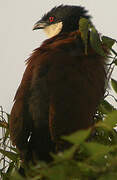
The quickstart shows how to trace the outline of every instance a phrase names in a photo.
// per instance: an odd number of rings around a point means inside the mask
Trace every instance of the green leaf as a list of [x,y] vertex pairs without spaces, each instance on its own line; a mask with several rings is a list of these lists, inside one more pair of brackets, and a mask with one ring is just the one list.
[[117,93],[117,81],[113,79],[111,79],[111,84],[115,92]]
[[104,120],[102,123],[101,121],[96,124],[95,126],[98,127],[102,126],[103,127],[108,128],[106,129],[111,130],[116,126],[117,122],[117,110],[115,111],[111,112],[113,113],[108,114],[108,115]]
[[60,163],[56,164],[53,164],[55,165],[50,167],[52,168],[48,168],[44,170],[43,169],[39,172],[43,175],[44,175],[45,179],[52,180],[71,180],[75,179],[74,176],[75,178],[76,176],[76,180],[79,176],[79,171],[76,163],[72,160],[70,161],[64,161]]
[[50,168],[52,169],[47,169],[43,171],[42,169],[42,173],[45,177],[49,177],[47,178],[53,180],[58,180],[65,179],[65,173],[64,168],[65,168],[62,164],[58,165],[60,164],[57,165],[53,167]]
[[115,59],[114,62],[115,65],[117,65],[117,59]]
[[116,40],[106,36],[102,36],[102,41],[108,48],[112,48],[112,47],[116,41]]
[[90,42],[92,47],[98,54],[102,56],[107,57],[102,47],[102,44],[98,33],[96,29],[92,26],[91,28],[90,37]]
[[64,159],[72,159],[75,152],[77,148],[78,147],[74,145],[73,147],[72,145],[72,147],[68,149],[63,152],[58,153],[57,155],[53,154],[51,154],[54,159],[56,162],[59,161],[60,161]]
[[15,171],[15,167],[14,162],[10,162],[12,163],[9,163],[9,166],[7,170],[6,174],[11,175],[11,174],[13,171],[14,169]]
[[18,150],[15,148],[11,146],[10,145],[9,149],[17,153],[18,154],[19,154]]
[[11,177],[10,176],[9,180],[27,180],[25,179],[29,180],[27,178],[23,178],[19,173],[15,171]]
[[15,153],[8,151],[6,151],[2,149],[0,149],[0,153],[4,155],[5,156],[6,156],[11,160],[17,162],[17,160],[19,156]]
[[113,49],[111,47],[111,50],[115,56],[117,56],[117,52]]
[[[93,142],[89,142],[91,143],[86,143],[84,144],[87,150],[90,155],[89,159],[88,157],[88,162],[95,166],[96,165],[97,167],[101,166],[99,167],[104,167],[109,160],[109,152],[110,154],[115,147],[111,146],[109,146]],[[106,155],[106,159],[105,157]]]
[[99,105],[99,109],[103,114],[107,114],[113,111],[114,110],[116,109],[107,101],[106,100],[102,100],[100,106]]
[[112,149],[114,149],[109,146],[101,144],[94,142],[89,142],[84,144],[91,156],[97,156],[98,154],[102,156],[102,154],[105,154],[112,150]]
[[7,117],[7,121],[9,125],[10,114],[6,113]]
[[107,173],[103,174],[105,175],[101,175],[101,177],[97,180],[116,180],[117,178],[117,173],[115,172],[111,172]]
[[0,127],[8,129],[8,123],[4,121],[0,121]]
[[92,180],[94,176],[95,178],[97,169],[93,166],[90,165],[85,162],[78,162],[77,165],[78,165],[78,169],[83,177],[82,179],[86,179],[84,178],[88,179],[92,177]]
[[89,24],[89,20],[85,18],[81,18],[79,22],[79,30],[81,33],[81,38],[83,39],[85,46],[85,53],[87,56],[87,50],[88,38]]
[[6,129],[5,135],[3,141],[4,144],[6,140],[7,140],[9,136],[9,129]]
[[68,141],[74,144],[78,145],[85,141],[85,139],[89,136],[91,129],[87,129],[89,130],[81,130],[72,134],[68,136],[64,136],[62,137],[63,139]]

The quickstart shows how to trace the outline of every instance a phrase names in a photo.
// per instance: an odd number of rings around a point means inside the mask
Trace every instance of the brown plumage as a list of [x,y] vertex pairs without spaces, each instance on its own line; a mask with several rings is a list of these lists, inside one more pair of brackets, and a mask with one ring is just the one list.
[[56,152],[56,144],[59,150],[59,140],[61,135],[66,135],[81,129],[85,129],[93,125],[93,118],[96,112],[96,109],[100,101],[104,94],[105,82],[106,75],[104,66],[106,59],[103,57],[95,53],[95,51],[88,44],[88,55],[84,55],[84,45],[81,39],[80,32],[77,30],[73,32],[62,33],[55,36],[43,42],[43,44],[33,52],[31,56],[27,62],[27,67],[24,73],[23,78],[15,96],[15,102],[11,112],[10,123],[10,131],[11,139],[14,145],[16,145],[19,150],[21,155],[21,159],[30,160],[38,159],[40,160],[51,161],[50,152]]

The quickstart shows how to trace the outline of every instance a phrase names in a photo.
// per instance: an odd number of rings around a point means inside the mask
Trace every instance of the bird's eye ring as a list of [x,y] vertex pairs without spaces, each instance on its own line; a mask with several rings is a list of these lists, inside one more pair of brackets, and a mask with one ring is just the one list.
[[49,17],[49,21],[52,22],[54,21],[54,17],[50,16],[52,17]]

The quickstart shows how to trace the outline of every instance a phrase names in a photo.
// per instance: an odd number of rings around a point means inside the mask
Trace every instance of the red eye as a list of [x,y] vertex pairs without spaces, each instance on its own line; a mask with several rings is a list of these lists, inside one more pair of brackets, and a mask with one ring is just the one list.
[[49,21],[52,22],[54,21],[54,17],[49,17]]

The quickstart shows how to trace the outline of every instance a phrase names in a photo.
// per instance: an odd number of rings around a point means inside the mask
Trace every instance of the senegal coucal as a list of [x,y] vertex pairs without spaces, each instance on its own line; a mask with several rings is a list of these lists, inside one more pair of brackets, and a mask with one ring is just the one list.
[[35,50],[27,61],[27,66],[20,85],[16,93],[14,100],[15,101],[11,112],[10,121],[10,136],[14,146],[15,144],[20,153],[22,160],[32,160],[30,161],[39,160],[50,161],[51,159],[50,152],[56,152],[57,147],[59,150],[60,138],[61,136],[70,134],[78,130],[85,129],[92,126],[94,122],[93,118],[100,101],[104,94],[105,88],[105,78],[106,80],[105,64],[106,58],[96,53],[91,47],[88,41],[88,51],[86,56],[85,51],[85,47],[79,31],[79,21],[81,17],[87,18],[90,22],[90,17],[84,7],[79,6],[61,5],[54,8],[46,14],[35,24],[33,30],[42,29],[49,35],[49,39],[45,40],[40,47]]

